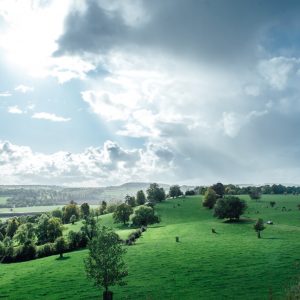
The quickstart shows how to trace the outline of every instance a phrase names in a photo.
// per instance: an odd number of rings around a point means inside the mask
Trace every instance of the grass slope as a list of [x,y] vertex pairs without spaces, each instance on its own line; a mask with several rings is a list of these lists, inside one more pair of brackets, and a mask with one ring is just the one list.
[[[264,196],[260,202],[248,201],[249,207],[246,217],[254,220],[261,216],[264,220],[273,219],[274,225],[268,227],[262,234],[263,239],[257,239],[251,220],[240,224],[229,224],[213,218],[210,211],[202,208],[200,198],[196,197],[166,201],[156,207],[162,218],[162,223],[149,229],[139,240],[136,245],[129,247],[126,256],[129,271],[128,285],[124,287],[114,287],[115,299],[268,299],[271,288],[273,299],[281,299],[285,292],[285,288],[299,271],[300,254],[298,250],[300,245],[300,213],[296,206],[300,201],[298,196]],[[101,298],[101,292],[94,288],[91,282],[85,278],[83,259],[87,254],[86,250],[67,254],[67,260],[57,260],[53,257],[27,262],[0,266],[0,298],[7,299],[92,299]],[[276,201],[278,207],[284,206],[292,211],[283,212],[279,209],[267,207],[271,200]],[[110,216],[104,216],[102,223],[114,226]],[[175,243],[175,236],[180,236],[180,243]],[[218,234],[211,234],[211,228],[215,228]]]

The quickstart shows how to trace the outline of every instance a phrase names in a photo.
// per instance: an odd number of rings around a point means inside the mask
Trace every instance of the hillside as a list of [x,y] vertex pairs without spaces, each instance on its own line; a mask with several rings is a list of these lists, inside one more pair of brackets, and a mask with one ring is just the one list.
[[[300,213],[296,205],[300,203],[299,196],[271,196],[265,195],[260,202],[248,201],[249,206],[244,222],[231,224],[212,218],[212,212],[202,207],[200,196],[170,200],[160,204],[156,208],[163,222],[148,229],[134,246],[129,247],[126,256],[129,270],[128,285],[124,287],[114,287],[115,299],[258,299],[268,299],[271,293],[274,299],[281,299],[285,293],[285,289],[300,272],[299,268],[300,256],[298,250],[300,246]],[[53,257],[27,262],[0,266],[0,283],[1,299],[97,299],[101,294],[85,277],[83,260],[88,251],[84,250],[67,254],[66,259],[60,261]],[[265,221],[272,220],[275,225],[267,225],[266,230],[262,232],[262,239],[258,239],[253,229],[253,221],[261,216]],[[112,222],[111,215],[102,218],[102,224],[114,226],[120,232],[119,228]],[[276,201],[275,209],[268,206],[271,200]],[[211,228],[215,228],[218,234],[211,234]],[[176,235],[180,237],[180,243],[175,242]],[[282,206],[286,207],[287,211],[281,211]]]

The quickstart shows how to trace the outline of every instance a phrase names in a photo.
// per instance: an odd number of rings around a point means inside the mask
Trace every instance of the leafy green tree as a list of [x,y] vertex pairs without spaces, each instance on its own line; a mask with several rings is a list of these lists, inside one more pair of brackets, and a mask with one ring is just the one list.
[[92,239],[96,234],[97,228],[97,224],[95,219],[91,217],[87,217],[83,222],[83,226],[81,228],[82,233],[85,235],[88,240],[92,240]]
[[136,200],[134,196],[126,195],[125,198],[125,203],[130,206],[133,207],[137,206],[136,205]]
[[75,215],[72,215],[70,219],[70,223],[73,225],[74,225],[77,219]]
[[273,207],[277,204],[276,203],[275,201],[270,201],[270,206]]
[[260,238],[261,238],[261,234],[260,234],[265,228],[264,224],[263,219],[259,218],[255,224],[254,225],[254,229],[257,233],[257,237]]
[[17,230],[19,226],[19,223],[16,218],[11,218],[13,219],[9,219],[6,231],[6,236],[7,236],[11,238],[13,238],[13,237]]
[[251,188],[250,192],[249,190],[249,195],[252,200],[258,200],[262,197],[261,196],[260,192],[258,188]]
[[212,186],[211,188],[215,191],[218,196],[219,197],[223,197],[225,193],[225,188],[223,184],[219,182],[220,183],[217,183],[213,185]]
[[107,202],[103,200],[99,209],[100,216],[101,214],[102,216],[105,212],[107,207]]
[[174,185],[170,187],[169,192],[169,196],[173,198],[177,197],[176,198],[184,194],[182,192],[179,185]]
[[139,190],[137,193],[136,198],[137,205],[141,205],[145,204],[146,200],[146,198],[145,194],[143,190]]
[[53,215],[51,216],[58,218],[62,220],[63,218],[63,213],[61,209],[57,208],[58,209],[53,210],[51,214]]
[[84,218],[87,218],[90,214],[90,207],[88,203],[83,203],[80,207],[81,216]]
[[95,237],[89,242],[88,246],[89,252],[88,256],[85,260],[85,269],[88,278],[94,281],[94,284],[99,288],[104,288],[103,299],[112,299],[112,292],[108,290],[110,286],[119,285],[125,285],[124,279],[128,274],[123,257],[126,251],[121,244],[119,236],[110,229],[103,227],[97,229]]
[[67,205],[63,207],[63,219],[64,223],[68,223],[69,222],[72,215],[75,215],[77,220],[78,218],[79,220],[79,214],[80,216],[79,209],[76,203],[72,202]]
[[39,245],[40,244],[44,244],[48,242],[54,242],[56,238],[60,237],[62,234],[62,229],[61,220],[52,216],[51,218],[45,214],[44,214],[40,216],[40,217],[37,224],[36,231],[37,236]]
[[133,212],[133,208],[129,205],[125,203],[123,203],[119,205],[116,210],[113,214],[113,218],[115,223],[117,223],[121,222],[125,225],[129,220],[130,216]]
[[159,186],[157,183],[151,183],[149,187],[146,192],[147,192],[147,200],[152,203],[154,204],[158,202],[162,202],[166,197],[164,189],[160,187]]
[[214,210],[214,216],[219,218],[220,219],[229,218],[227,219],[234,220],[239,220],[240,217],[244,212],[247,207],[246,202],[237,197],[233,196],[229,196],[222,198],[218,199],[215,205]]
[[63,257],[63,253],[67,250],[67,243],[64,237],[60,236],[62,237],[58,237],[55,241],[55,248],[58,253],[59,253],[61,259]]
[[26,223],[19,226],[15,234],[13,239],[20,245],[22,244],[26,244],[24,243],[29,240],[34,241],[35,239],[36,238],[34,225],[31,223]]
[[146,206],[143,205],[136,209],[132,218],[132,221],[134,225],[139,226],[145,226],[156,223],[159,223],[160,221],[159,217],[157,215],[156,216],[153,208]]
[[213,208],[217,200],[217,196],[218,197],[214,189],[209,187],[205,193],[204,198],[202,204],[203,206],[208,208],[211,209]]

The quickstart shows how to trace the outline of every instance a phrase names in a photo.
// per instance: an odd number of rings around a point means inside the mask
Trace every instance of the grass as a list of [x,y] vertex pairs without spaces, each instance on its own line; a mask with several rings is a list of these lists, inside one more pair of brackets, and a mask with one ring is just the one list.
[[[300,255],[298,250],[300,245],[300,212],[296,207],[300,200],[298,196],[265,196],[258,202],[248,200],[249,208],[246,214],[247,221],[237,224],[231,224],[212,218],[212,212],[202,207],[199,196],[183,199],[169,200],[157,206],[157,210],[162,218],[162,223],[149,228],[138,241],[136,245],[129,247],[126,256],[129,272],[128,285],[123,287],[112,287],[115,294],[114,299],[269,299],[272,292],[272,299],[282,299],[286,288],[294,277],[299,274]],[[85,276],[83,261],[88,252],[84,250],[66,254],[69,259],[57,261],[55,256],[33,261],[0,266],[0,298],[5,299],[88,299],[101,298],[101,291],[97,290]],[[275,225],[267,225],[266,230],[262,232],[262,239],[257,239],[252,223],[259,217],[273,221]],[[101,217],[102,224],[111,225],[124,235],[125,231],[112,222],[111,215]],[[278,208],[284,206],[292,211],[284,211],[268,206],[271,200],[276,201]],[[211,234],[211,228],[215,228],[218,234]],[[180,243],[175,242],[176,235],[180,237]],[[78,222],[75,226],[81,226]]]
[[7,197],[0,196],[0,204],[6,204],[7,199],[9,198]]

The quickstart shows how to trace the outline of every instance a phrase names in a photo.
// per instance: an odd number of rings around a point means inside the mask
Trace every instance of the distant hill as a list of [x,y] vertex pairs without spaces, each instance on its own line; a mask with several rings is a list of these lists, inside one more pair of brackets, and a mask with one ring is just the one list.
[[[67,187],[59,186],[37,185],[0,185],[0,197],[6,197],[6,203],[2,200],[0,207],[10,207],[37,206],[48,205],[65,204],[72,200],[80,204],[80,203],[87,202],[91,204],[98,204],[104,200],[108,202],[118,202],[123,201],[126,195],[136,195],[138,190],[142,190],[146,191],[150,184],[149,182],[128,182],[118,186],[96,187]],[[167,194],[170,185],[161,183],[158,184],[165,189]],[[181,187],[183,192],[189,189],[193,189],[195,187],[185,185]]]

